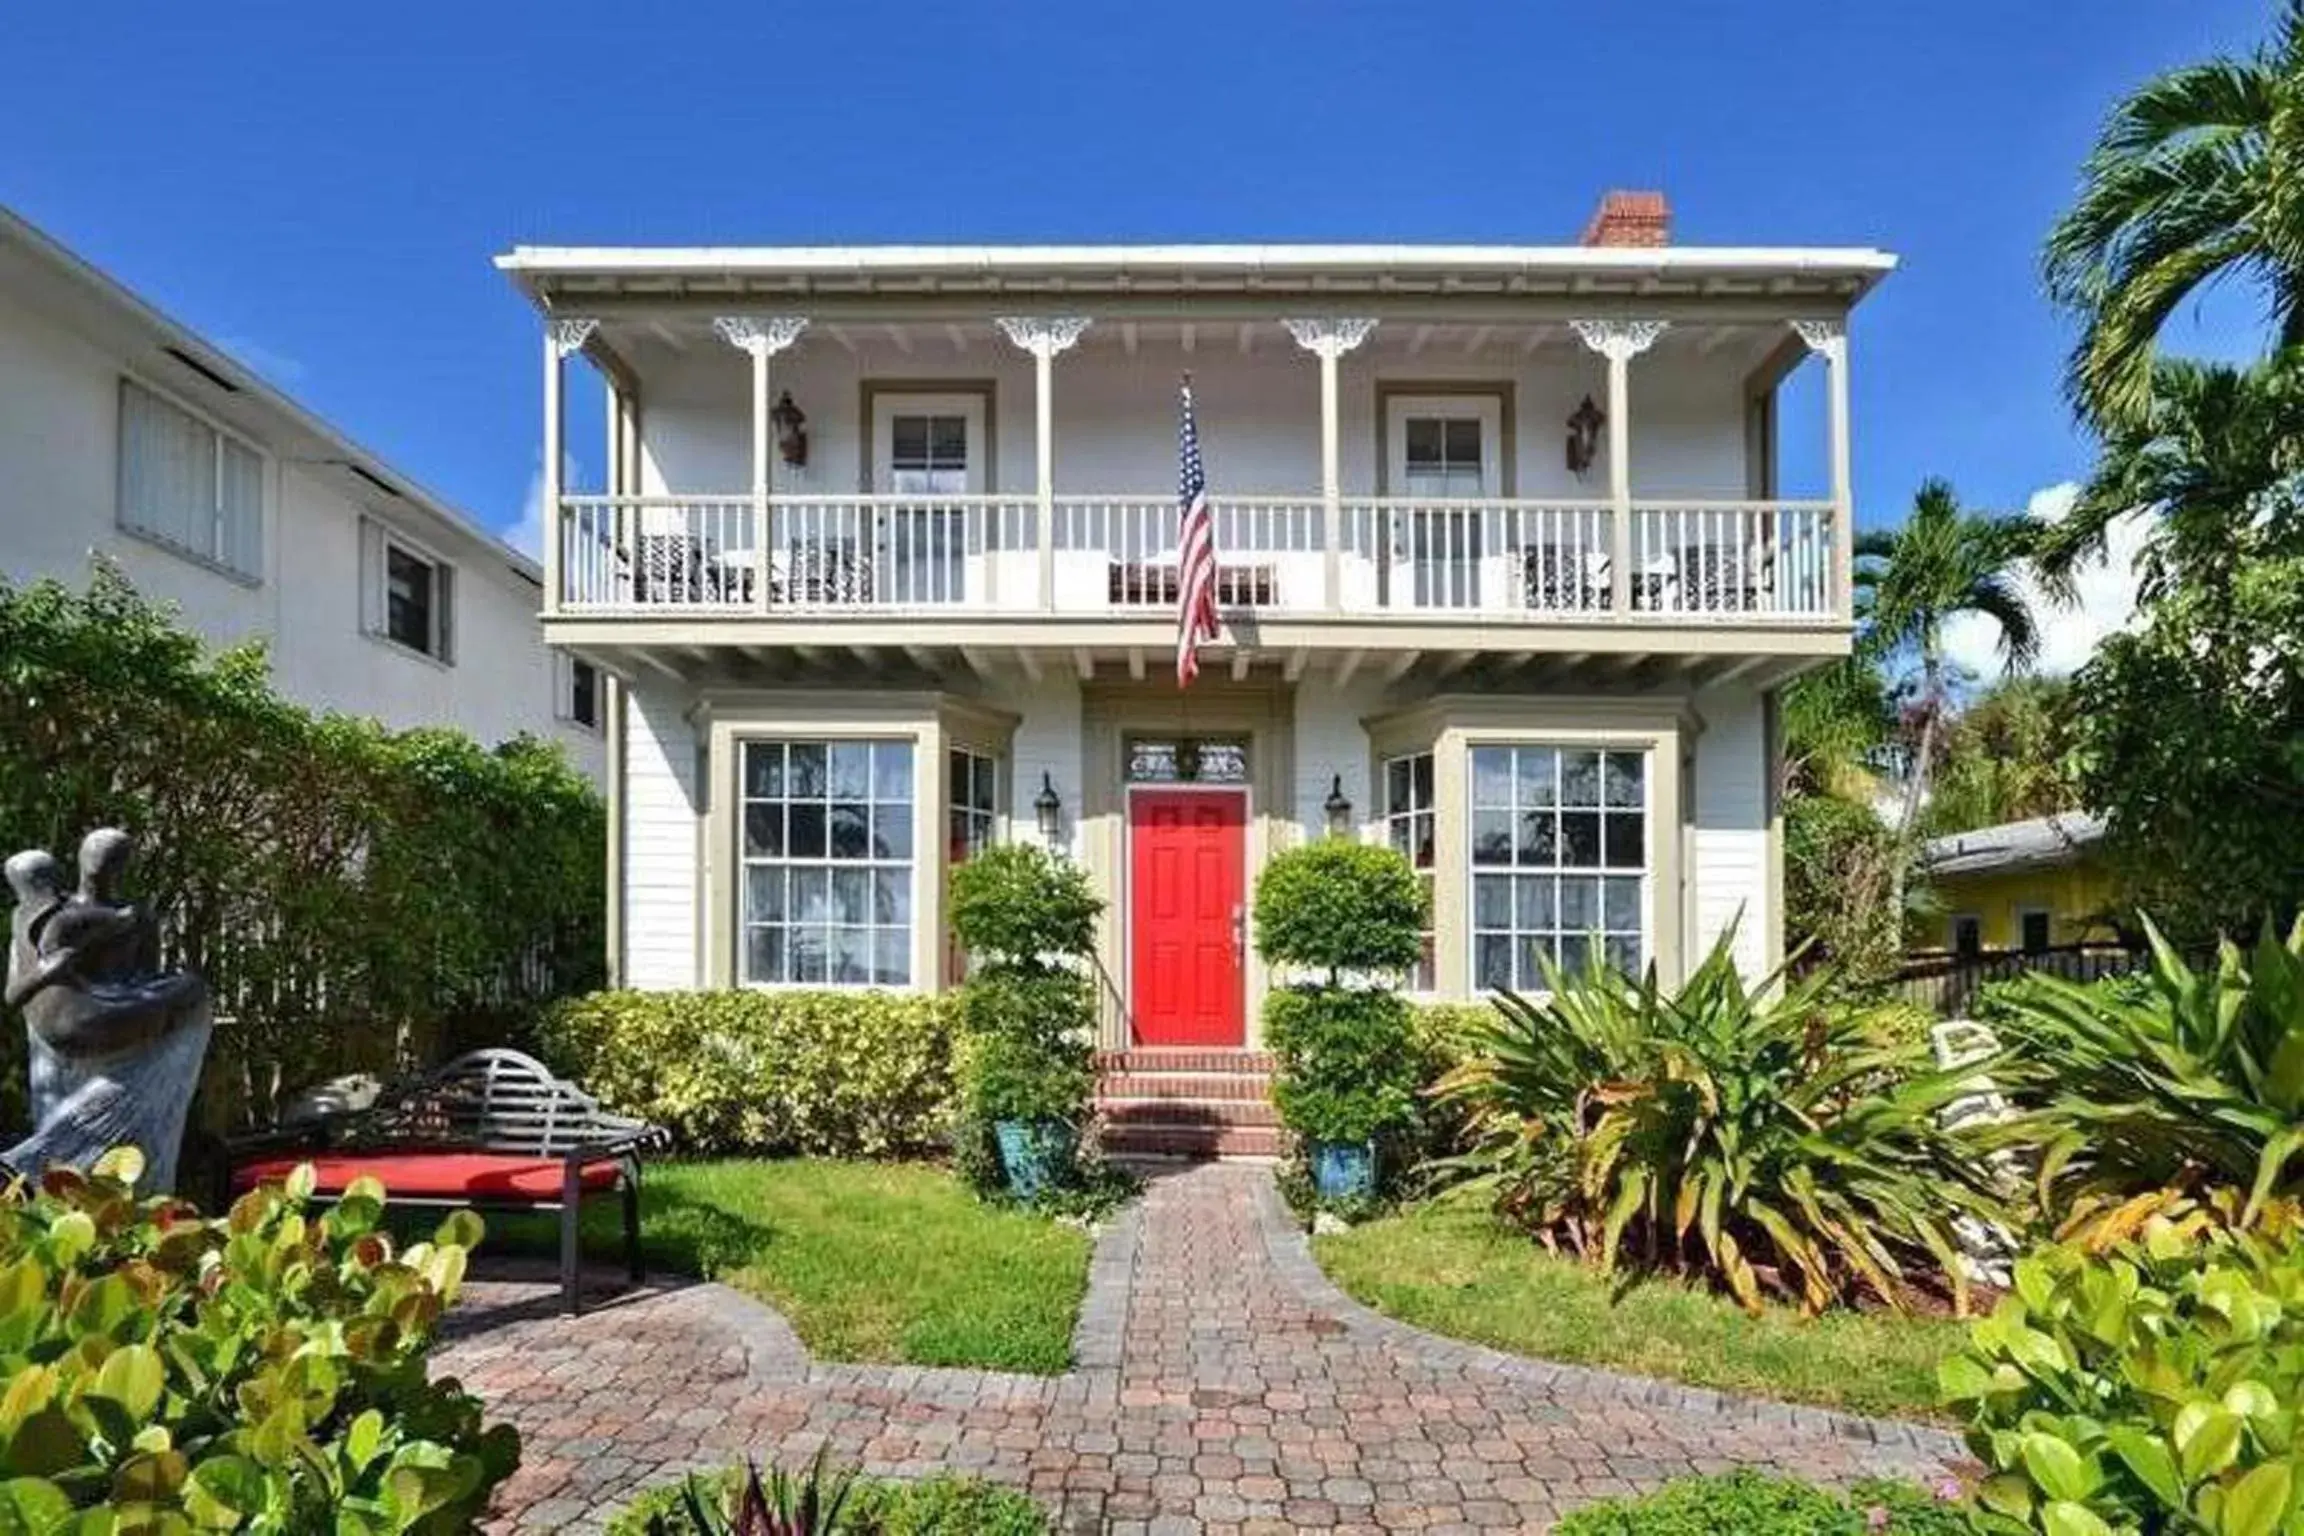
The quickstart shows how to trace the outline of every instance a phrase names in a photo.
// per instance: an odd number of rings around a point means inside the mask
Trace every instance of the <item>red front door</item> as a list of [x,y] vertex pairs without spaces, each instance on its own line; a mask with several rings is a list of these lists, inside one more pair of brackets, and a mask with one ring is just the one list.
[[1243,956],[1245,791],[1221,790],[1136,790],[1130,794],[1132,1007],[1138,1044],[1170,1046],[1239,1046],[1244,1044]]

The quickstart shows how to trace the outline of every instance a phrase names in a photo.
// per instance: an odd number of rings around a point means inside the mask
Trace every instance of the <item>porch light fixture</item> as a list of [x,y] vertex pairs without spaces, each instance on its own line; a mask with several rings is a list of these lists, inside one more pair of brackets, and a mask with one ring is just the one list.
[[1044,770],[1042,788],[1033,801],[1043,845],[1053,848],[1058,842],[1061,832],[1061,800],[1053,785],[1050,773]]
[[1328,830],[1332,835],[1343,836],[1350,832],[1353,808],[1352,803],[1342,790],[1340,773],[1333,775],[1331,789],[1323,803]]
[[782,461],[787,465],[797,467],[806,466],[808,450],[808,438],[805,428],[806,418],[787,390],[782,393],[768,415]]
[[1588,472],[1596,458],[1599,434],[1606,421],[1605,416],[1588,394],[1576,410],[1568,417],[1565,458],[1567,468],[1580,478]]

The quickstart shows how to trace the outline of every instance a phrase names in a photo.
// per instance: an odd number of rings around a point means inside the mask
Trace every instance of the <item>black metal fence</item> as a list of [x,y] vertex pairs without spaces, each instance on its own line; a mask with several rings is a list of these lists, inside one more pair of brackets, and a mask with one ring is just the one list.
[[1967,1014],[1984,985],[2039,972],[2082,983],[2128,974],[2149,966],[2150,951],[2106,941],[2027,950],[1911,951],[1889,986],[1899,999],[1948,1018]]

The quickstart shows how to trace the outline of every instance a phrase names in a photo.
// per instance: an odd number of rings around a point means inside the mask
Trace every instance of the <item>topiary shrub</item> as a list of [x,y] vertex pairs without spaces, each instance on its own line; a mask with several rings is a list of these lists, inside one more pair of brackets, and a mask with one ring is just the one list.
[[432,1239],[398,1251],[382,1226],[385,1190],[364,1180],[323,1213],[307,1211],[311,1169],[240,1197],[224,1220],[205,1220],[183,1201],[134,1198],[141,1157],[123,1148],[86,1175],[59,1167],[0,1196],[0,1531],[172,1530],[458,1532],[475,1528],[493,1488],[518,1466],[519,1437],[508,1425],[483,1429],[481,1405],[452,1379],[428,1381],[425,1362],[440,1315],[454,1299],[481,1221],[469,1211],[451,1214]]
[[1405,858],[1391,849],[1332,837],[1283,852],[1270,861],[1257,883],[1254,911],[1259,953],[1272,963],[1317,971],[1332,985],[1353,972],[1392,974],[1404,972],[1420,959],[1426,914],[1422,884]]
[[1969,1348],[1939,1369],[1945,1400],[1968,1419],[1968,1445],[1995,1473],[1978,1490],[1984,1506],[2028,1529],[2066,1536],[2114,1531],[2241,1533],[2282,1536],[2304,1530],[2304,1469],[2299,1469],[2298,1410],[2304,1399],[2304,1230],[2293,1207],[2268,1211],[2256,1233],[2242,1234],[2202,1211],[2181,1222],[2153,1216],[2138,1239],[2097,1254],[2077,1244],[2048,1248],[2016,1263],[2013,1292],[1971,1329]]
[[[1100,1168],[1081,1148],[1091,1115],[1096,1010],[1087,967],[1100,905],[1079,868],[1032,845],[1004,845],[987,850],[953,870],[951,903],[954,929],[973,966],[956,998],[960,1030],[960,1118],[956,1146],[961,1173],[984,1195],[1010,1193],[1073,1204],[1104,1183]],[[1003,1124],[1011,1141],[1005,1155],[999,1141]]]
[[1302,1156],[1320,1157],[1322,1148],[1372,1146],[1377,1160],[1369,1178],[1377,1182],[1414,1133],[1422,1075],[1409,1006],[1390,984],[1421,956],[1425,910],[1422,885],[1405,859],[1391,850],[1334,837],[1283,852],[1269,862],[1256,887],[1255,911],[1258,952],[1277,969],[1303,979],[1268,994],[1263,1011],[1264,1044],[1276,1058],[1272,1097]]
[[1648,1494],[1595,1504],[1569,1514],[1553,1527],[1554,1536],[1971,1536],[1986,1529],[1960,1500],[1956,1484],[1929,1492],[1905,1483],[1877,1480],[1856,1483],[1847,1496],[1794,1479],[1741,1470],[1725,1474],[1679,1478]]
[[551,1009],[539,1028],[543,1058],[616,1111],[640,1116],[671,1131],[683,1151],[698,1155],[773,1153],[876,1158],[917,1154],[938,1148],[949,1134],[954,1108],[955,1007],[950,1000],[919,995],[853,991],[725,990],[697,992],[599,992]]

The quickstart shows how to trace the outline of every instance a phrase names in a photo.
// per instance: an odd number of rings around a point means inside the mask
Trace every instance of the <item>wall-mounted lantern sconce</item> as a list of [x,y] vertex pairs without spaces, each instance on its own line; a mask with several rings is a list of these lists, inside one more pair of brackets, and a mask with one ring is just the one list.
[[1060,797],[1054,788],[1050,774],[1044,770],[1042,789],[1033,801],[1043,844],[1052,849],[1058,844],[1062,829]]
[[782,461],[789,466],[802,467],[807,463],[808,438],[805,428],[806,418],[788,391],[783,391],[768,415]]
[[1351,830],[1353,808],[1352,803],[1342,790],[1340,773],[1333,775],[1332,788],[1323,803],[1328,832],[1333,835],[1346,836]]
[[1581,478],[1589,471],[1596,458],[1600,432],[1606,421],[1605,416],[1588,394],[1567,420],[1565,464],[1571,472]]

